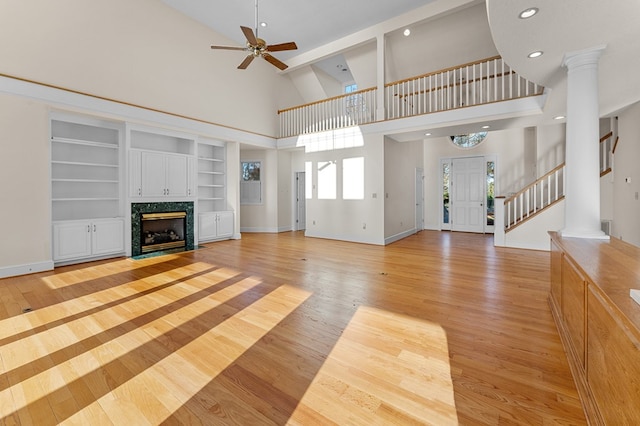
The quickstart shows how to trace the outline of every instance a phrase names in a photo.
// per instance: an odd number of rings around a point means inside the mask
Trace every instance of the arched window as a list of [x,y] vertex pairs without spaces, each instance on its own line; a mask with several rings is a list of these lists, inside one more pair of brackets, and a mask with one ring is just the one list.
[[487,132],[479,132],[477,133],[472,133],[461,135],[451,136],[452,143],[458,147],[467,149],[472,148],[480,144],[487,136]]

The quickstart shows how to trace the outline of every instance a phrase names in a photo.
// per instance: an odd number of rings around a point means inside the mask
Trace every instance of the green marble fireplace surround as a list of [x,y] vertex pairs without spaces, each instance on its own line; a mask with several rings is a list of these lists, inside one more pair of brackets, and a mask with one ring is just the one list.
[[185,246],[184,250],[194,250],[194,202],[150,202],[148,203],[131,203],[131,232],[132,256],[140,256],[142,253],[142,244],[141,215],[147,213],[180,212],[186,212],[185,235]]

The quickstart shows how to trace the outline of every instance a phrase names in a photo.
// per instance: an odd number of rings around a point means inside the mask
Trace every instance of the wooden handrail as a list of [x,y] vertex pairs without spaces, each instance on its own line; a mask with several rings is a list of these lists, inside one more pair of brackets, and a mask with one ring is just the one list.
[[565,166],[564,162],[559,165],[543,176],[539,178],[535,181],[522,189],[515,194],[505,199],[505,204],[515,199],[522,193],[535,186],[536,184],[545,179],[556,172],[561,169]]
[[501,56],[496,56],[463,64],[443,69],[420,75],[400,80],[385,84],[385,88],[391,86],[415,80],[426,77],[443,73],[454,70],[487,62],[492,60],[501,59]]
[[605,135],[604,136],[600,138],[600,143],[604,142],[612,136],[613,136],[613,132],[611,131]]
[[317,101],[280,110],[278,110],[278,114],[303,108],[310,106],[328,102],[334,100],[348,97],[356,95],[375,90],[377,89],[375,86],[371,88],[363,89],[353,92],[332,97]]
[[612,151],[612,154],[615,154],[616,149],[618,144],[619,138],[619,136],[617,136],[615,141],[614,144]]

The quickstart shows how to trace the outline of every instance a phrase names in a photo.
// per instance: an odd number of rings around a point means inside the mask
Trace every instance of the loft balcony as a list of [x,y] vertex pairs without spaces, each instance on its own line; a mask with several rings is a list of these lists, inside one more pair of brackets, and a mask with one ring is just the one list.
[[501,57],[497,56],[386,84],[382,90],[375,87],[323,100],[278,111],[279,118],[280,138],[284,138],[389,120],[413,117],[428,114],[542,95],[544,88],[519,75],[504,62]]

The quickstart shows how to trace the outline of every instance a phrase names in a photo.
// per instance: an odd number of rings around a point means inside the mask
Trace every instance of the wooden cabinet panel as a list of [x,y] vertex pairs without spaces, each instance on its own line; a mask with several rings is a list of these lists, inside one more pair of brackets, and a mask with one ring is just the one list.
[[569,335],[573,348],[583,370],[585,366],[585,291],[586,281],[570,260],[565,255],[562,259],[562,264],[561,273],[562,277],[561,300],[562,317]]
[[615,319],[612,309],[591,286],[588,293],[588,362],[587,379],[605,424],[618,424],[623,425],[640,424],[640,363],[640,343],[637,337],[626,325]]
[[563,254],[559,247],[552,241],[551,244],[550,269],[551,274],[550,293],[555,309],[560,311],[562,299],[562,268]]

